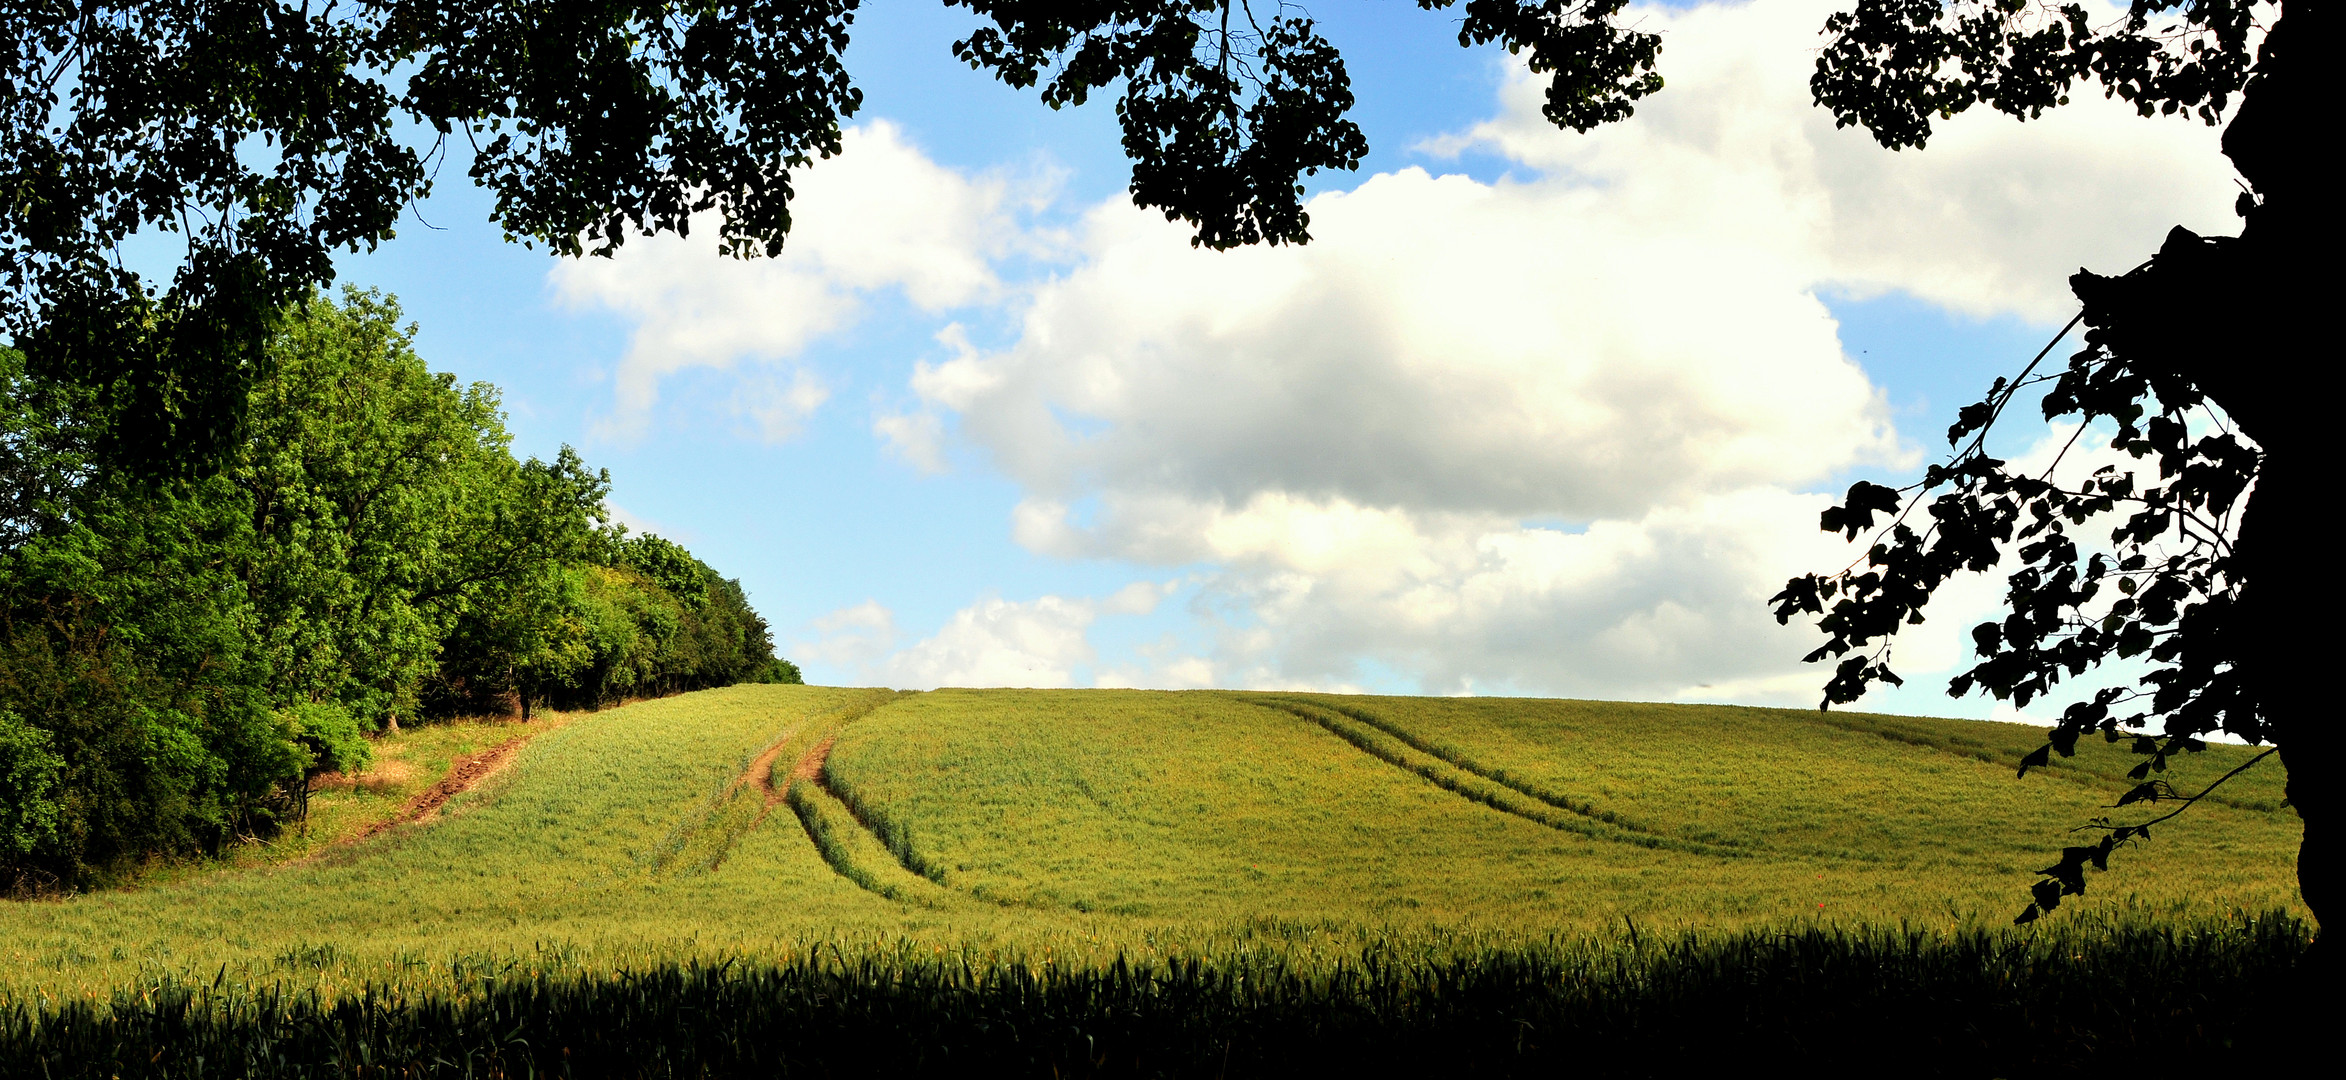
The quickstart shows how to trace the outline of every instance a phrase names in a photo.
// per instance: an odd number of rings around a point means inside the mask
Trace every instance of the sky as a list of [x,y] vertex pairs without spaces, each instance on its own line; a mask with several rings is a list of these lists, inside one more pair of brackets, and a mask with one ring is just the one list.
[[[2067,275],[2132,267],[2175,225],[2229,233],[2236,182],[2209,127],[2137,116],[2091,91],[2035,123],[1973,114],[1942,124],[1926,151],[1887,152],[1810,104],[1806,87],[1829,2],[1633,7],[1629,18],[1662,35],[1664,90],[1627,121],[1580,136],[1542,121],[1538,85],[1503,50],[1459,48],[1455,16],[1394,0],[1323,0],[1305,7],[1345,55],[1371,153],[1358,171],[1310,178],[1311,245],[1216,253],[1191,248],[1187,230],[1131,205],[1110,100],[1056,112],[951,58],[973,19],[930,0],[866,0],[847,57],[864,99],[839,156],[803,172],[790,245],[778,260],[719,257],[712,235],[631,240],[613,259],[564,260],[502,240],[456,159],[389,245],[339,261],[341,281],[396,294],[432,367],[501,386],[518,453],[548,456],[567,443],[611,473],[614,518],[681,542],[745,588],[810,682],[878,685],[1235,687],[1815,705],[1826,671],[1800,662],[1818,634],[1776,624],[1765,601],[1793,574],[1844,567],[1858,552],[1816,529],[1817,513],[1856,478],[1903,482],[1940,454],[1955,410],[2028,361],[2074,312]],[[2000,585],[1983,577],[1952,583],[1894,655],[1909,684],[1863,702],[1887,712],[2022,719],[2055,713],[1942,693]],[[2025,461],[2067,436],[2018,413],[1997,449]]]

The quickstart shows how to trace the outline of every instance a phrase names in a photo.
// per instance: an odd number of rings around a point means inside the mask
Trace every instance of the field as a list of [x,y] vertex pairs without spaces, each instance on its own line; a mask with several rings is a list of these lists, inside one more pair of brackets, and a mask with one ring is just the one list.
[[[576,716],[535,735],[499,769],[422,820],[348,841],[446,762],[501,740],[498,729],[421,731],[384,756],[404,786],[365,797],[370,778],[353,778],[327,821],[273,862],[165,874],[142,888],[0,907],[0,969],[24,1039],[45,1015],[126,1015],[207,994],[198,1015],[398,1002],[567,1001],[664,980],[719,998],[765,980],[867,978],[975,1002],[1021,978],[1105,995],[1134,971],[1187,972],[1192,990],[1249,969],[1262,973],[1240,997],[1295,979],[1293,1003],[1378,970],[1405,989],[1452,970],[1557,987],[1566,971],[1606,969],[1646,986],[1621,958],[1677,956],[1686,964],[1783,963],[1800,948],[1866,949],[1993,980],[2002,963],[2052,979],[2057,958],[2174,965],[2187,953],[2245,978],[2303,948],[2293,877],[2296,818],[2280,804],[2279,770],[2254,769],[2092,878],[2092,890],[2028,932],[2006,928],[2038,866],[2125,787],[2126,748],[2098,744],[2018,781],[2010,764],[2037,744],[2037,730],[2008,725],[1761,709],[1505,699],[1414,699],[1230,692],[875,690],[757,686],[710,691]],[[2243,748],[2215,746],[2170,773],[2188,791],[2246,758]]]

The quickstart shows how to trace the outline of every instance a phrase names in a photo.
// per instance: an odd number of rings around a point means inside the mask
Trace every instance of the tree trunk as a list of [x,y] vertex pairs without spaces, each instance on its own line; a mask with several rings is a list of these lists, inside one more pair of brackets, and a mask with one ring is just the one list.
[[2336,125],[2325,113],[2324,66],[2337,36],[2337,3],[2287,3],[2260,50],[2259,63],[2222,145],[2256,195],[2239,238],[2200,245],[2178,268],[2187,274],[2149,301],[2192,308],[2196,329],[2168,345],[2176,367],[2209,395],[2264,452],[2255,488],[2243,513],[2235,560],[2242,591],[2227,651],[2256,704],[2287,773],[2287,796],[2304,828],[2297,866],[2301,898],[2317,922],[2316,944],[2279,1008],[2281,1042],[2314,1050],[2337,1018],[2341,975],[2338,946],[2324,930],[2346,920],[2341,873],[2341,763],[2330,743],[2329,635],[2321,628],[2336,614],[2324,567],[2334,554],[2334,466],[2336,330],[2328,325],[2339,236],[2336,197],[2322,167]]
[[2303,585],[2304,574],[2317,571],[2335,544],[2323,541],[2323,502],[2313,487],[2321,481],[2319,470],[2306,468],[2299,455],[2268,450],[2241,531],[2239,557],[2246,582],[2236,616],[2234,661],[2256,698],[2287,773],[2286,796],[2304,826],[2298,868],[2301,897],[2321,926],[2346,917],[2341,911],[2339,765],[2336,753],[2324,744],[2322,726],[2332,721],[2322,700],[2328,693],[2328,636],[2318,630],[2320,615],[2308,610],[2323,603]]
[[[2118,358],[2167,389],[2186,382],[2216,403],[2263,453],[2254,490],[2243,512],[2232,569],[2243,590],[2222,644],[2287,771],[2287,794],[2304,828],[2298,865],[2301,896],[2320,928],[2346,918],[2341,881],[2341,763],[2327,742],[2329,643],[2323,621],[2334,617],[2325,567],[2337,547],[2333,525],[2336,335],[2329,321],[2340,215],[2324,167],[2331,144],[2324,65],[2337,36],[2338,4],[2296,0],[2273,25],[2222,145],[2255,194],[2239,237],[2205,239],[2177,228],[2146,272],[2115,279],[2082,274],[2075,280],[2097,338]],[[2318,942],[2292,1007],[2306,1009],[2299,1032],[2326,1031],[2338,978],[2337,945]]]
[[2290,2],[2268,36],[2239,111],[2224,134],[2224,149],[2258,197],[2233,248],[2228,347],[2201,362],[2233,374],[2214,380],[2215,399],[2266,452],[2241,535],[2244,580],[2239,654],[2288,773],[2287,793],[2304,826],[2298,869],[2301,897],[2321,927],[2341,920],[2339,764],[2324,735],[2328,636],[2317,629],[2331,615],[2325,589],[2307,582],[2333,555],[2328,509],[2335,378],[2336,329],[2322,325],[2334,298],[2331,266],[2339,253],[2336,195],[2323,167],[2335,125],[2317,99],[2337,35],[2337,3]]

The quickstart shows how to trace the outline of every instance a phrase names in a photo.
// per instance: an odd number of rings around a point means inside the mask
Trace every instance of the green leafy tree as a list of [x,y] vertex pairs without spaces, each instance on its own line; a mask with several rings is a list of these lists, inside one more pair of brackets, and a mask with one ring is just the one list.
[[0,521],[0,865],[16,891],[94,885],[150,857],[215,852],[242,837],[264,835],[304,811],[311,778],[367,763],[370,733],[415,715],[428,693],[487,672],[497,690],[566,695],[586,702],[731,683],[772,668],[770,645],[738,588],[674,545],[651,538],[624,542],[601,525],[608,478],[566,448],[551,462],[514,460],[491,386],[462,387],[423,366],[387,297],[350,291],[338,302],[315,295],[278,318],[244,436],[221,470],[197,477],[152,477],[104,467],[98,448],[118,403],[101,392],[28,374],[19,353],[0,350],[0,469],[19,483]]
[[53,737],[47,730],[25,723],[14,711],[0,711],[0,859],[15,859],[52,844],[61,818],[60,779],[65,763],[53,750]]
[[0,856],[16,888],[76,887],[100,881],[148,855],[213,851],[240,836],[268,829],[286,807],[281,782],[299,772],[300,754],[262,689],[266,667],[248,641],[254,613],[221,553],[241,548],[250,534],[225,477],[142,486],[86,471],[80,454],[94,425],[82,410],[98,406],[89,395],[29,384],[16,353],[0,350],[0,420],[13,472],[40,478],[35,497],[20,501],[0,555],[0,711],[11,716],[9,788],[0,813],[27,826]]
[[751,609],[738,582],[725,579],[682,547],[657,536],[629,536],[616,527],[597,537],[597,558],[567,568],[557,617],[545,625],[560,629],[548,639],[564,650],[533,667],[516,666],[523,678],[515,687],[525,701],[534,698],[572,707],[592,707],[636,697],[661,695],[749,681],[798,682],[796,667],[774,657],[767,623]]
[[590,661],[592,631],[578,619],[576,566],[591,555],[606,512],[601,507],[609,486],[607,473],[591,470],[566,446],[553,462],[514,463],[508,456],[498,470],[481,475],[469,494],[475,518],[462,556],[419,595],[448,616],[448,627],[439,651],[436,695],[443,711],[495,709],[504,695],[514,695],[525,719],[549,686],[560,686]]
[[512,466],[494,388],[482,383],[459,390],[450,375],[431,373],[410,348],[395,302],[353,291],[340,304],[314,296],[287,318],[267,349],[270,373],[256,385],[248,437],[227,472],[251,518],[251,536],[237,554],[236,568],[256,610],[255,643],[268,657],[273,698],[334,704],[370,730],[415,712],[414,687],[432,668],[440,642],[466,594],[449,580],[467,575],[485,530],[482,491],[509,480]]

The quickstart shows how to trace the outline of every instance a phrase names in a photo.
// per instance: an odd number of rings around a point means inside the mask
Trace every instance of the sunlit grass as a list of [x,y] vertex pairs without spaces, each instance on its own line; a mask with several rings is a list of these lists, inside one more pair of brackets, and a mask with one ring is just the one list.
[[[1736,926],[1796,919],[1997,923],[2019,910],[2035,869],[2124,790],[2125,748],[2087,745],[2076,762],[2016,781],[2012,765],[2042,734],[2012,725],[1817,714],[1805,711],[1500,699],[1350,698],[1205,692],[936,691],[883,710],[843,735],[830,761],[834,774],[890,817],[957,888],[1004,903],[1171,918],[1228,919],[1254,915],[1588,929],[1633,916],[1661,926]],[[2294,814],[2256,806],[2276,779],[2258,773],[2237,800],[2199,807],[2096,877],[2089,897],[2174,913],[2286,907],[2293,901]],[[2247,753],[2218,746],[2177,768],[2179,786],[2216,775]],[[1289,708],[1344,710],[1325,725]],[[1373,723],[1435,753],[1423,755]]]
[[[336,847],[331,842],[400,807],[453,759],[503,740],[513,726],[461,725],[410,731],[380,759],[413,767],[398,778],[317,793],[307,848],[247,853],[240,864],[134,889],[0,907],[0,998],[96,998],[159,979],[244,981],[342,994],[368,985],[455,986],[482,973],[580,975],[692,961],[786,962],[814,955],[922,956],[1024,968],[1259,956],[1308,969],[1359,962],[1366,949],[1457,956],[1628,933],[1906,925],[1932,933],[2002,928],[2067,831],[2113,800],[2130,757],[2097,743],[2071,765],[2015,782],[2009,762],[2034,745],[2029,730],[1995,725],[1708,707],[1534,701],[1317,697],[1217,692],[880,691],[748,685],[568,717],[430,822]],[[2294,905],[2295,818],[2254,773],[2229,804],[2202,806],[2122,858],[2056,918],[2183,926]],[[1332,712],[1363,735],[1352,741],[1283,703]],[[829,762],[789,798],[790,776],[827,742]],[[2239,751],[2221,747],[2180,770],[2213,773]]]
[[449,773],[453,763],[515,740],[524,741],[563,725],[573,714],[545,710],[531,724],[498,717],[467,717],[386,733],[373,741],[369,765],[355,774],[330,773],[315,779],[306,814],[285,825],[279,833],[226,847],[217,857],[157,860],[139,868],[118,883],[118,888],[146,889],[230,869],[258,869],[308,859],[352,841],[400,817],[411,801]]

